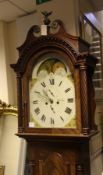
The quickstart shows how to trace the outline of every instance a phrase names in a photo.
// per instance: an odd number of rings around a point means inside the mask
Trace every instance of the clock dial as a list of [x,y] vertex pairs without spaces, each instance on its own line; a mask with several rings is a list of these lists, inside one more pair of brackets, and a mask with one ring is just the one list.
[[[32,81],[31,79],[30,84],[32,84],[32,86],[30,86],[30,121],[34,122],[34,127],[55,128],[60,128],[69,127],[74,128],[76,127],[75,118],[76,114],[75,97],[75,91],[73,78],[71,76],[70,70],[67,69],[61,61],[53,58],[54,59],[49,59],[45,61],[37,66],[37,77],[35,73],[33,73]],[[47,64],[48,62],[49,64],[49,69],[48,71]]]

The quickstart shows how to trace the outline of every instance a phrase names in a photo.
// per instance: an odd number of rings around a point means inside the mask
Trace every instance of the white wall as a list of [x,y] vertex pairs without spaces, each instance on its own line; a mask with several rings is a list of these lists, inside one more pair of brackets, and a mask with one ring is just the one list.
[[18,58],[17,43],[17,37],[16,22],[14,22],[16,21],[12,22],[7,25],[6,32],[7,39],[6,46],[8,52],[7,59],[7,72],[8,88],[8,93],[9,103],[15,105],[17,105],[17,92],[16,79],[16,75],[13,70],[12,68],[11,70],[10,64],[16,63]]
[[3,102],[4,101],[9,104],[9,103],[12,104],[16,105],[16,100],[16,82],[14,76],[14,74],[10,67],[11,62],[12,63],[15,63],[18,57],[17,55],[16,46],[17,48],[16,40],[17,42],[16,35],[16,29],[15,22],[10,24],[8,24],[4,22],[0,22],[0,100],[1,98]]
[[7,75],[6,62],[7,64],[6,55],[6,45],[4,37],[5,37],[5,29],[4,31],[5,27],[5,24],[2,22],[0,22],[0,97],[3,101],[8,102],[9,98],[8,100],[8,90],[7,79]]
[[[20,146],[20,139],[14,134],[17,133],[17,117],[13,116],[6,116],[8,117],[3,117],[2,120],[3,118],[2,127],[2,131],[3,131],[1,135],[0,142],[0,165],[4,165],[5,167],[5,175],[15,175],[13,174],[17,175],[18,169],[19,152]],[[1,120],[1,117],[0,119]]]

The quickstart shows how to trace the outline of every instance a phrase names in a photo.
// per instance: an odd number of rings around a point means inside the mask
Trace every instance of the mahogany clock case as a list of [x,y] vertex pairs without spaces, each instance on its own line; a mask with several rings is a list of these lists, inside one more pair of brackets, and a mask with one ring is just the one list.
[[[88,51],[88,44],[84,42],[84,41],[77,37],[72,36],[66,33],[62,22],[58,20],[59,28],[58,33],[52,33],[51,34],[49,30],[47,36],[40,36],[38,37],[34,35],[35,31],[35,25],[29,31],[26,40],[22,46],[18,48],[19,52],[19,58],[16,64],[12,64],[11,66],[15,71],[17,75],[17,84],[18,106],[18,134],[22,135],[29,135],[29,133],[35,136],[50,136],[77,135],[82,134],[87,135],[92,132],[96,130],[96,126],[94,120],[95,103],[94,96],[94,90],[92,82],[92,78],[94,70],[96,65],[97,59],[90,55]],[[72,78],[74,82],[75,96],[75,111],[76,111],[74,124],[65,126],[57,127],[52,126],[50,127],[38,126],[40,127],[35,126],[31,127],[30,122],[31,122],[30,117],[30,96],[29,83],[32,77],[32,73],[36,66],[41,60],[45,60],[45,58],[53,56],[56,55],[56,59],[62,62],[70,70]],[[49,114],[45,114],[47,119],[49,116]],[[65,106],[69,108],[69,104]],[[55,119],[57,116],[55,113]]]
[[[27,147],[25,169],[25,174],[34,175],[91,175],[91,160],[90,145],[92,142],[92,138],[96,135],[97,129],[94,119],[95,109],[95,97],[93,84],[92,79],[97,60],[96,58],[89,54],[89,45],[85,42],[79,38],[69,35],[65,30],[63,24],[60,20],[57,20],[59,28],[58,32],[50,33],[50,26],[48,26],[48,34],[45,36],[37,36],[37,26],[33,26],[29,31],[26,40],[22,46],[18,48],[19,54],[19,58],[16,64],[12,64],[11,66],[16,73],[17,77],[17,85],[18,107],[18,136],[26,139],[27,143]],[[65,77],[55,74],[54,67],[53,68],[54,62],[58,63],[64,67],[68,70]],[[50,71],[42,71],[43,75],[43,81],[38,81],[36,73],[45,68],[49,63],[52,70],[46,77],[44,73]],[[61,93],[63,100],[67,102],[60,102],[60,104],[54,104],[58,102],[57,97],[51,97],[51,95],[56,94],[58,97],[58,93],[59,89],[60,91],[59,97],[61,98]],[[36,96],[40,87],[44,94],[47,101],[43,100],[42,102],[41,94],[39,92],[39,96],[40,97]],[[68,95],[71,92],[73,92],[72,100],[67,103]],[[72,123],[69,119],[63,126],[63,120],[67,117],[73,119]],[[66,89],[63,89],[64,87],[57,85],[59,82],[59,85],[62,80],[63,84],[65,82]],[[61,107],[60,112],[56,112],[58,105],[64,105],[64,108]],[[54,79],[51,84],[49,80],[51,74]],[[58,115],[59,117],[60,126],[56,122]],[[71,83],[73,91],[71,91],[69,86]],[[33,121],[31,118],[31,113],[33,113]],[[74,110],[74,118],[71,117]],[[74,106],[70,105],[75,101]],[[36,111],[35,116],[32,110]],[[41,107],[41,104],[44,105],[44,108]],[[66,75],[70,72],[70,76]],[[48,119],[49,123],[45,120]],[[60,72],[64,74],[64,71]],[[47,86],[49,88],[45,90]],[[63,115],[59,114],[63,112]],[[40,99],[40,103],[38,102]],[[44,113],[46,110],[46,114]]]

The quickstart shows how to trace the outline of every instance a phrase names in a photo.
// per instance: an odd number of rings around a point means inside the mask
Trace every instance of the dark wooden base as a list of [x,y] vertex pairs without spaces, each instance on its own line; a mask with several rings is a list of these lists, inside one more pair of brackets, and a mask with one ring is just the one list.
[[90,144],[90,137],[77,137],[79,138],[73,140],[73,137],[62,140],[58,139],[51,139],[47,140],[45,139],[41,141],[34,139],[34,141],[33,142],[33,138],[28,140],[27,143],[27,152],[25,168],[25,175],[71,175],[90,175]]

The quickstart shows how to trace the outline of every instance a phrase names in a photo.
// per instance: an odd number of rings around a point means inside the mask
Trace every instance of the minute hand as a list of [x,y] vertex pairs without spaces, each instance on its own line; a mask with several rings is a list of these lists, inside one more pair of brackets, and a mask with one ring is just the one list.
[[46,97],[46,99],[47,97],[51,104],[52,102],[53,104],[53,100],[48,96],[47,92],[43,90],[43,92]]
[[41,92],[35,91],[36,94],[40,97],[46,100],[49,100],[48,97],[45,96],[40,93]]

